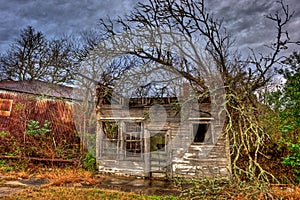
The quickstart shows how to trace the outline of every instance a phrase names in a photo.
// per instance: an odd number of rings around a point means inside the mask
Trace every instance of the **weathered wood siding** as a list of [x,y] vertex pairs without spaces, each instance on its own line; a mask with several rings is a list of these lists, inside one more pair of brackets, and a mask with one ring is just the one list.
[[[125,121],[139,121],[143,123],[143,139],[144,151],[141,158],[127,158],[123,156],[124,152],[124,146],[119,151],[119,155],[113,159],[107,159],[103,151],[101,146],[103,138],[105,137],[100,123],[97,135],[97,148],[96,157],[100,166],[99,170],[102,172],[108,172],[116,174],[122,174],[142,176],[148,176],[157,172],[173,177],[178,176],[190,177],[201,176],[213,176],[217,175],[228,176],[230,173],[230,163],[228,139],[224,136],[216,137],[217,135],[221,135],[222,129],[222,125],[212,119],[215,113],[211,113],[210,104],[206,103],[200,104],[199,109],[202,113],[198,114],[184,113],[189,111],[179,106],[178,102],[175,102],[170,98],[156,104],[163,106],[163,109],[157,110],[154,114],[158,120],[155,124],[149,115],[149,109],[155,104],[155,100],[140,100],[139,103],[136,99],[134,104],[98,105],[97,110],[98,122],[109,121],[117,121],[121,123]],[[151,156],[156,153],[149,153],[150,133],[161,130],[165,130],[167,143],[166,150],[164,156],[166,164],[165,168],[161,171],[159,167],[155,168],[156,164],[155,159],[151,162]],[[204,142],[198,143],[193,142],[194,138],[192,131],[193,127],[193,123],[209,123],[210,125]],[[166,120],[163,124],[159,123],[160,115],[162,120]]]

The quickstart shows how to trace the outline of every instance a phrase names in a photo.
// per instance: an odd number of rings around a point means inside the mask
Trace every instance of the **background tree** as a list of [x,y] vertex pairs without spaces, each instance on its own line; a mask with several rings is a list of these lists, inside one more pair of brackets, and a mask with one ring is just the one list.
[[274,111],[280,115],[278,116],[282,119],[281,124],[282,124],[281,131],[284,133],[292,133],[294,134],[289,136],[295,143],[300,139],[300,135],[296,133],[298,133],[300,125],[300,54],[297,52],[295,52],[281,63],[287,67],[279,69],[279,74],[281,74],[286,81],[285,84],[276,91],[271,93],[270,101]]
[[81,90],[77,94],[82,101],[76,103],[82,112],[78,113],[75,120],[77,129],[82,141],[83,146],[82,150],[88,149],[91,154],[95,155],[96,145],[96,128],[97,122],[95,110],[95,89],[98,83],[101,82],[101,87],[108,89],[110,88],[115,80],[122,76],[123,72],[129,69],[132,62],[125,56],[117,59],[108,59],[97,54],[97,45],[103,41],[101,34],[95,30],[83,32],[79,36],[74,43],[78,45],[75,52],[76,66],[77,66],[76,71],[74,74],[76,80],[74,84]]
[[269,92],[269,103],[271,110],[268,116],[267,126],[272,127],[268,129],[272,138],[273,143],[275,144],[281,155],[282,163],[283,164],[292,168],[294,172],[294,181],[300,181],[300,55],[297,51],[292,54],[282,62],[283,67],[277,71],[283,76],[283,78],[287,81],[283,84],[278,86],[276,91]]
[[[214,18],[207,10],[204,0],[186,0],[182,1],[170,0],[149,0],[145,3],[140,3],[130,14],[123,18],[100,20],[101,33],[106,41],[98,46],[100,56],[123,55],[131,55],[144,61],[142,65],[148,64],[146,70],[140,74],[150,73],[158,69],[164,69],[170,72],[175,72],[185,79],[200,96],[209,93],[206,80],[208,75],[212,75],[213,70],[221,75],[226,91],[226,111],[227,121],[224,130],[230,136],[233,172],[237,178],[246,177],[252,180],[268,180],[274,176],[263,168],[259,162],[259,158],[263,156],[264,146],[269,139],[260,123],[260,117],[263,107],[257,99],[255,92],[268,83],[272,78],[274,66],[282,60],[281,53],[291,41],[285,28],[293,14],[283,2],[279,2],[281,9],[273,14],[268,15],[267,18],[275,23],[276,32],[277,36],[272,44],[268,46],[271,50],[271,54],[256,54],[254,50],[247,60],[240,60],[238,53],[233,53],[231,37],[223,26],[222,22]],[[176,32],[184,37],[189,47],[185,49],[179,46],[180,56],[169,49],[164,48],[164,33],[172,33],[170,39],[173,46],[181,41],[177,41]],[[194,44],[196,40],[203,46],[203,51]],[[207,69],[207,59],[212,62],[211,69]],[[197,65],[191,65],[191,60],[196,60]]]
[[71,72],[73,69],[72,59],[73,49],[71,44],[65,39],[47,40],[42,32],[36,31],[33,27],[28,27],[21,31],[20,37],[14,42],[6,53],[0,57],[0,68],[2,76],[2,80],[12,80],[16,81],[21,80],[39,80],[56,83],[66,83],[72,81],[73,78]]

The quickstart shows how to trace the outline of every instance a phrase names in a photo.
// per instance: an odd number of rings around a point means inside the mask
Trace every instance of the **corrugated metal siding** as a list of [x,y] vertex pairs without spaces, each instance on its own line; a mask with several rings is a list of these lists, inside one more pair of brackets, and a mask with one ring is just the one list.
[[79,143],[79,139],[76,133],[76,129],[72,112],[72,107],[69,103],[62,101],[58,100],[44,99],[40,97],[32,95],[27,95],[22,93],[2,91],[0,89],[0,99],[9,99],[13,100],[13,103],[10,117],[0,116],[0,131],[7,131],[18,139],[22,140],[26,129],[28,120],[34,120],[38,121],[41,125],[47,120],[51,122],[50,128],[52,131],[57,142],[60,140],[66,140],[70,143]]

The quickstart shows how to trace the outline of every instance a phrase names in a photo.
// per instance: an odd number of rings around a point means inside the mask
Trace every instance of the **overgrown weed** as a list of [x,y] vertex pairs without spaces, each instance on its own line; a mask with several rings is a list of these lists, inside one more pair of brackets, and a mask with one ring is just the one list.
[[193,200],[194,199],[300,199],[300,190],[298,187],[291,185],[292,186],[286,185],[284,186],[276,184],[270,184],[266,182],[258,182],[240,181],[233,178],[217,177],[213,178],[207,177],[197,178],[199,177],[187,179],[179,178],[174,179],[176,184],[181,193],[180,198]]

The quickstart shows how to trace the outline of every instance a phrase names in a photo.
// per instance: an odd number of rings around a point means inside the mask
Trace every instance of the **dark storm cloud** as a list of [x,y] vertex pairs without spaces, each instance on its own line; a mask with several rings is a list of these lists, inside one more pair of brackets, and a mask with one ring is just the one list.
[[0,20],[1,24],[0,33],[0,50],[7,48],[7,45],[12,42],[14,38],[18,37],[21,30],[28,26],[32,26],[36,29],[48,35],[58,36],[65,34],[79,33],[81,31],[95,28],[100,17],[122,15],[133,7],[136,1],[132,0],[122,1],[124,0],[76,0],[72,1],[68,0],[39,0],[35,1],[17,0],[8,0],[6,1],[2,0],[0,7]]
[[[43,32],[47,36],[54,36],[59,37],[63,34],[79,33],[80,31],[92,29],[96,27],[99,18],[109,16],[114,17],[124,14],[132,9],[137,2],[133,0],[42,0],[30,1],[24,0],[0,0],[0,20],[1,24],[0,31],[0,52],[7,48],[8,44],[12,42],[14,38],[18,37],[21,30],[28,26],[32,26],[36,29]],[[276,38],[274,24],[267,20],[264,16],[269,13],[276,11],[280,7],[276,0],[218,0],[208,0],[208,8],[213,11],[216,17],[223,19],[228,32],[235,38],[237,47],[241,49],[247,49],[245,47],[258,48],[266,44],[270,43],[272,38]],[[300,40],[300,6],[297,0],[286,0],[285,2],[290,5],[290,9],[296,11],[295,15],[289,27],[290,36],[296,40]]]
[[[270,20],[266,19],[266,15],[276,12],[280,9],[280,5],[278,1],[262,0],[257,1],[255,0],[231,0],[225,1],[215,0],[211,0],[208,4],[215,14],[219,19],[223,19],[223,24],[227,27],[227,31],[233,36],[236,42],[235,44],[238,48],[243,49],[251,48],[255,49],[259,49],[263,50],[263,46],[266,44],[269,45],[276,37],[276,30],[275,23]],[[288,27],[289,32],[291,37],[296,41],[300,41],[300,32],[299,28],[300,18],[300,6],[297,0],[287,0],[283,3],[291,5],[289,6],[290,12],[295,11],[294,17],[292,18],[291,22]],[[297,50],[294,48],[300,48],[294,46],[292,50]]]

